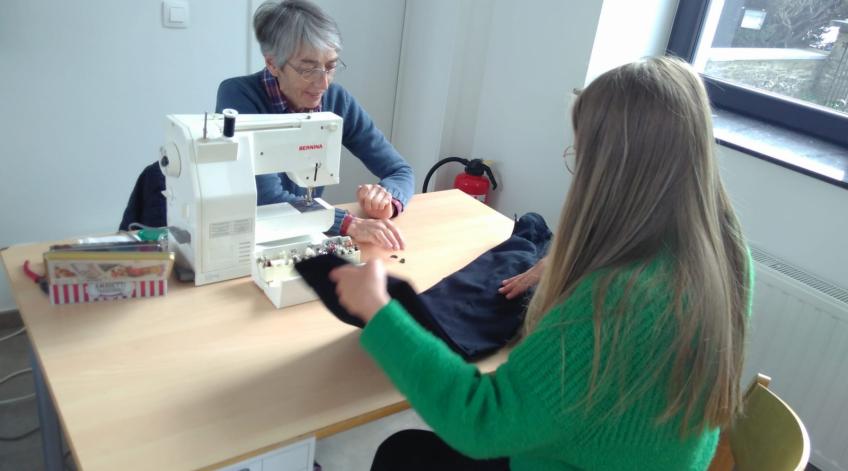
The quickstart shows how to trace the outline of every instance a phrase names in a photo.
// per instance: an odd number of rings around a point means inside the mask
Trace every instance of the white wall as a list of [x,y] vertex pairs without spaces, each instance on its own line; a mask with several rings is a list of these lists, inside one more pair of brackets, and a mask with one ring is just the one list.
[[723,179],[750,243],[843,288],[848,287],[848,251],[845,246],[848,239],[848,190],[838,187],[728,148],[721,148],[720,154]]
[[[508,216],[533,211],[541,213],[553,227],[557,222],[561,205],[570,180],[560,155],[572,138],[569,114],[572,89],[579,88],[602,71],[641,56],[664,51],[677,0],[652,0],[651,6],[622,0],[571,2],[540,0],[519,3],[502,0],[438,0],[429,2],[408,2],[393,141],[415,168],[417,178],[416,189],[421,188],[426,171],[439,159],[450,155],[495,160],[493,167],[500,186],[492,192],[491,205]],[[429,190],[449,188],[461,165],[449,164],[440,169]],[[655,12],[650,21],[630,22],[631,12],[644,15],[646,11]]]
[[[189,0],[191,23],[188,29],[166,29],[161,26],[161,0],[92,0],[78,2],[11,0],[4,3],[0,21],[0,93],[5,106],[0,121],[4,133],[3,166],[4,183],[0,187],[0,247],[21,243],[61,239],[116,230],[133,184],[143,167],[155,161],[162,143],[164,115],[171,113],[197,113],[214,110],[217,86],[223,79],[259,70],[250,49],[255,42],[250,24],[252,1],[212,0]],[[388,136],[391,132],[405,1],[383,0],[348,2],[340,0],[318,0],[338,21],[345,45],[343,55],[351,68],[338,80],[350,89]],[[355,158],[345,158],[343,184],[328,188],[327,201],[353,201],[355,184],[374,179]],[[0,277],[0,312],[14,308],[5,272]]]
[[[536,211],[555,224],[568,182],[561,155],[572,135],[567,115],[571,90],[584,82],[602,2],[563,2],[540,0],[523,2],[462,0],[428,2],[425,6],[410,1],[407,15],[395,127],[395,144],[414,166],[420,187],[424,174],[438,159],[449,155],[495,160],[494,169],[500,185],[492,194],[492,206],[506,214]],[[430,189],[443,189],[450,185],[451,176],[462,169],[455,165],[440,171],[441,177]]]
[[[226,0],[190,1],[191,26],[186,29],[166,29],[161,26],[161,2],[157,0],[94,0],[79,2],[12,0],[4,3],[0,23],[0,63],[4,64],[0,85],[5,110],[0,115],[0,126],[4,130],[3,163],[4,183],[0,187],[0,246],[116,231],[134,181],[144,166],[157,160],[163,133],[164,116],[168,113],[194,113],[214,109],[217,84],[224,78],[245,73],[247,46],[246,8],[244,3]],[[14,308],[4,272],[0,281],[0,310]]]
[[[481,16],[485,16],[486,2],[473,0],[433,0],[426,2],[414,1],[408,2],[404,22],[404,37],[398,81],[396,109],[394,119],[393,143],[413,167],[416,175],[416,191],[420,190],[426,172],[435,161],[443,156],[442,141],[450,116],[448,95],[452,85],[460,81],[454,69],[455,57],[462,57],[465,45],[461,38],[463,30],[470,22],[472,8],[482,10]],[[477,116],[476,104],[470,104],[471,116]]]
[[586,79],[586,85],[605,71],[642,57],[661,54],[665,51],[679,0],[643,0],[636,2],[629,0],[604,0],[601,15],[594,41],[591,59]]

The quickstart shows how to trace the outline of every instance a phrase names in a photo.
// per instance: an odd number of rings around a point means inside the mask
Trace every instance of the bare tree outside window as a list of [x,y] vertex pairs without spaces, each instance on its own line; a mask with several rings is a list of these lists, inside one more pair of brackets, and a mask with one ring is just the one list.
[[735,84],[848,114],[848,0],[713,0],[695,57],[695,66],[706,75]]
[[743,9],[758,9],[767,13],[762,30],[740,29],[734,38],[733,47],[780,48],[798,48],[815,47],[829,31],[831,19],[848,19],[848,1],[844,0],[762,0],[747,2]]

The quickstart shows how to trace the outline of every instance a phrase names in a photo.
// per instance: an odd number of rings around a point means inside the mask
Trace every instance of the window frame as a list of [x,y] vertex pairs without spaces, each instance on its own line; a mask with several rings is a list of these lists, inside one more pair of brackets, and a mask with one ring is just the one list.
[[[824,110],[769,93],[756,91],[701,74],[711,101],[714,106],[823,139],[844,147],[848,147],[848,116],[835,111]],[[666,52],[692,63],[710,6],[710,0],[680,0],[672,27]]]

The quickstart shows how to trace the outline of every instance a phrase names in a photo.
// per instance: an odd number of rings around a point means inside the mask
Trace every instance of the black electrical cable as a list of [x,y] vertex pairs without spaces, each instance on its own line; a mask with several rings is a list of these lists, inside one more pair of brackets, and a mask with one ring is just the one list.
[[492,185],[492,190],[496,189],[498,185],[490,167],[484,163],[484,161],[480,159],[465,159],[460,157],[452,156],[440,160],[428,171],[425,177],[422,190],[422,193],[427,193],[428,189],[429,181],[432,176],[438,168],[447,163],[453,162],[457,162],[465,166],[465,172],[477,176],[481,175],[485,172],[489,179]]
[[437,162],[428,172],[425,177],[422,190],[422,193],[426,193],[430,178],[437,169],[443,165],[450,162],[456,162],[460,163],[464,165],[468,165],[469,160],[460,157],[452,156],[443,159]]

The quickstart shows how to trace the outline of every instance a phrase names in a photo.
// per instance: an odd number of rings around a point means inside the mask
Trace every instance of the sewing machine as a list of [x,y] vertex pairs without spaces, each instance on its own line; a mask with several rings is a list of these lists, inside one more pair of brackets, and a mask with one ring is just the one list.
[[[239,115],[233,110],[224,110],[224,115],[168,115],[165,124],[166,143],[163,147],[160,167],[166,178],[167,218],[172,248],[176,253],[177,270],[193,270],[195,284],[200,285],[250,275],[278,308],[315,299],[315,294],[301,281],[292,266],[301,259],[327,252],[336,253],[354,261],[359,260],[359,248],[347,237],[327,237],[322,234],[334,223],[334,208],[319,198],[312,198],[312,187],[339,184],[342,119],[333,113]],[[294,204],[285,203],[257,206],[256,175],[282,172],[297,185],[307,189],[307,198]]]

